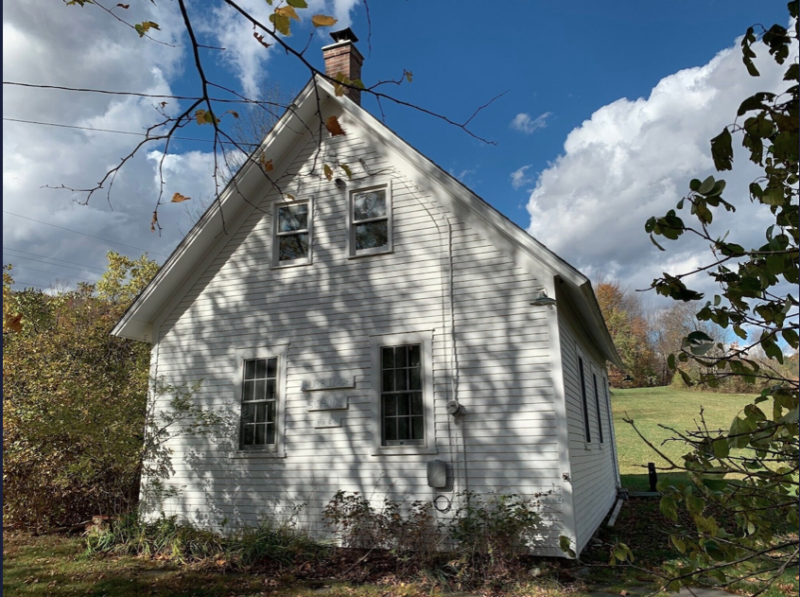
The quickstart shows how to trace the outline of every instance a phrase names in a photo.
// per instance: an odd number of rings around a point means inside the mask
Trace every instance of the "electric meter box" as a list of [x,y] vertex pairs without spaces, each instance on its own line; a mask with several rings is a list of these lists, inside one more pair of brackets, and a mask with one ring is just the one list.
[[447,466],[445,462],[440,460],[434,460],[427,463],[427,479],[429,487],[436,488],[443,488],[447,486]]

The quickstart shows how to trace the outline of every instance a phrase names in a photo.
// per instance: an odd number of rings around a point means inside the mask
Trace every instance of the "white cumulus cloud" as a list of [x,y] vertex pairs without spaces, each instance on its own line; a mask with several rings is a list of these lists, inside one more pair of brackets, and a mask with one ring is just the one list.
[[526,173],[533,165],[524,165],[511,173],[510,176],[513,188],[518,189],[524,185],[531,183],[534,179]]
[[733,172],[715,173],[710,155],[709,140],[734,120],[739,103],[756,91],[785,89],[782,77],[786,68],[775,65],[764,49],[759,54],[760,78],[749,77],[741,62],[739,44],[724,50],[703,66],[686,69],[663,78],[651,91],[649,97],[632,100],[623,98],[600,108],[567,136],[563,153],[539,174],[527,206],[532,220],[527,231],[592,278],[613,275],[631,287],[642,288],[664,272],[679,273],[699,263],[697,255],[712,257],[706,244],[683,237],[679,243],[662,243],[668,251],[662,254],[651,243],[643,227],[648,217],[665,215],[688,190],[689,179],[714,175],[729,182],[724,196],[738,208],[734,215],[716,211],[714,229],[721,234],[730,229],[730,238],[743,245],[760,246],[770,214],[748,200],[747,184],[759,174],[741,147],[735,151],[737,158]]
[[550,112],[546,112],[532,119],[531,114],[523,113],[518,113],[510,123],[510,128],[520,131],[527,134],[531,134],[537,130],[547,126],[547,119],[553,114]]

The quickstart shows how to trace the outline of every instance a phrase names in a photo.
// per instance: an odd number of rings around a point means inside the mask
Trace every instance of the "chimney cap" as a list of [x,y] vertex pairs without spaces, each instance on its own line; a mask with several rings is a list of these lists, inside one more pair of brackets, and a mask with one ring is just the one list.
[[331,38],[336,42],[350,42],[355,43],[359,41],[357,37],[352,30],[348,26],[348,28],[330,33]]

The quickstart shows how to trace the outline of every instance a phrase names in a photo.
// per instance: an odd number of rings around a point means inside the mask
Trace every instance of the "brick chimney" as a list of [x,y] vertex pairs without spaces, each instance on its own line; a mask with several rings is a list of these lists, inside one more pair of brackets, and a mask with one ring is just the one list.
[[[325,65],[325,73],[330,77],[335,78],[337,74],[341,73],[351,81],[361,79],[361,69],[364,58],[354,44],[359,40],[349,27],[340,31],[330,32],[334,43],[322,48]],[[351,100],[360,106],[361,96],[361,90],[345,88],[345,93]]]

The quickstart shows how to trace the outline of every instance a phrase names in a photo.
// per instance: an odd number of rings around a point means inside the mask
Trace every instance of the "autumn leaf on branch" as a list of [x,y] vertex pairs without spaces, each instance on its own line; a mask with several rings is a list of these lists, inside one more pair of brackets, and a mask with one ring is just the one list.
[[328,181],[332,180],[333,175],[333,171],[329,165],[328,164],[324,164],[324,174],[326,178]]
[[269,48],[271,44],[268,43],[264,41],[264,36],[263,34],[259,34],[257,31],[253,31],[253,35],[254,37],[260,44],[266,48]]
[[146,21],[134,25],[135,30],[136,30],[140,37],[144,37],[148,30],[152,29],[161,30],[158,24],[152,21]]
[[311,20],[314,27],[327,27],[335,25],[338,21],[337,19],[331,16],[323,15],[319,14],[317,15],[313,15]]
[[18,333],[22,332],[22,323],[21,325],[22,318],[22,314],[17,314],[15,315],[7,315],[5,321],[5,326],[13,331]]
[[191,200],[191,198],[187,196],[185,196],[178,192],[175,192],[171,200],[172,203],[180,203],[186,201]]
[[330,116],[325,123],[326,129],[330,132],[331,136],[345,135],[346,134],[339,123],[337,116]]
[[274,167],[272,159],[267,159],[263,153],[259,160],[261,165],[266,172],[270,172],[274,170]]

